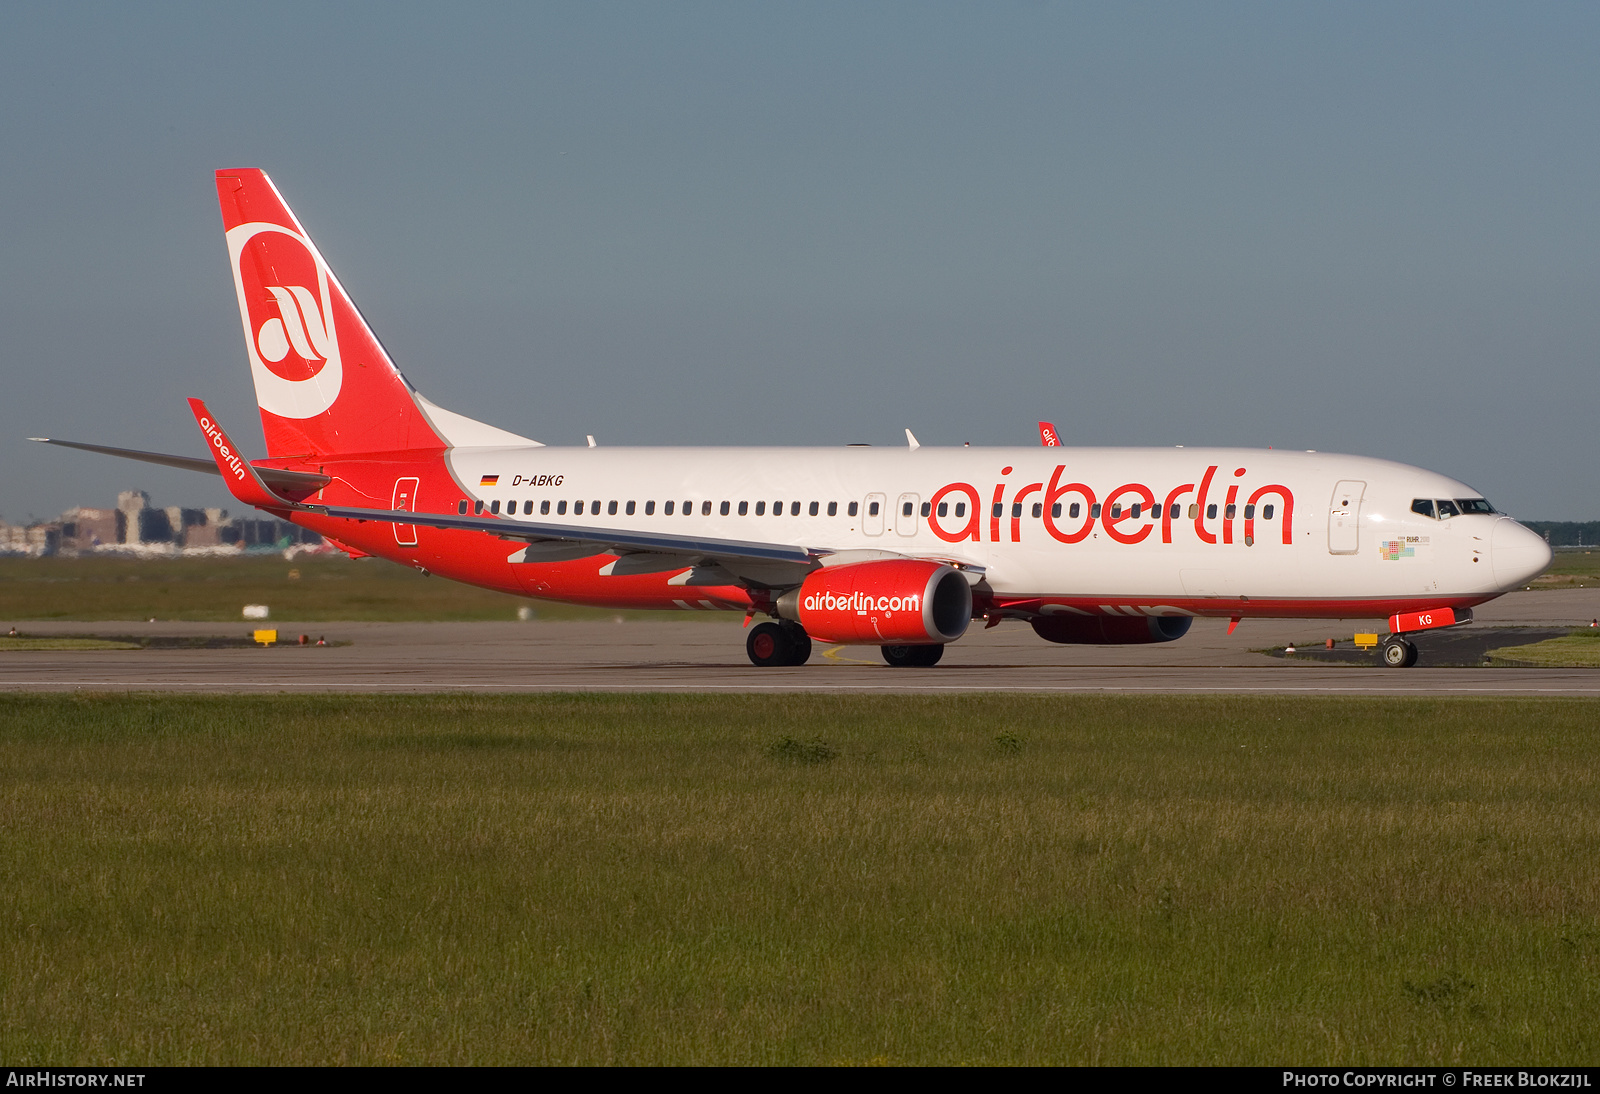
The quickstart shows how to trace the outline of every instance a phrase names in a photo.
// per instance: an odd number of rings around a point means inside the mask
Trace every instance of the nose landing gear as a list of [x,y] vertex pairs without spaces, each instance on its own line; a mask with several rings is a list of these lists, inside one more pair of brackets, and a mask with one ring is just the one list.
[[1381,645],[1380,660],[1384,666],[1394,668],[1412,667],[1417,662],[1418,651],[1415,645],[1399,635],[1392,635]]

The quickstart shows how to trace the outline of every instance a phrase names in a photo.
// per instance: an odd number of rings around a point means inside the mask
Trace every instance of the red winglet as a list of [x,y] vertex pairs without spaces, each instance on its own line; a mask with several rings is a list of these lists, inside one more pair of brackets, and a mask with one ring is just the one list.
[[202,400],[191,398],[188,402],[199,426],[211,448],[213,457],[232,494],[239,500],[254,507],[281,511],[294,508],[293,504],[273,493],[261,479],[253,466],[243,456],[210,414]]
[[1038,423],[1042,446],[1048,447],[1061,447],[1061,442],[1058,433],[1052,423],[1042,421]]

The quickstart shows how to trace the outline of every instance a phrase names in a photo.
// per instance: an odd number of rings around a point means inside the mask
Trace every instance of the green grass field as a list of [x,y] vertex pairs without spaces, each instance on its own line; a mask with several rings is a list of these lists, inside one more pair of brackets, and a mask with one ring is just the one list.
[[1584,701],[1408,701],[1238,698],[420,697],[152,698],[0,695],[0,924],[0,1055],[8,1064],[349,1063],[1600,1063],[1600,704]]
[[1491,651],[1489,659],[1492,664],[1505,666],[1566,667],[1600,667],[1600,630],[1584,628],[1576,630],[1565,636],[1525,645],[1501,648]]
[[1600,555],[1592,554],[1587,550],[1557,552],[1550,568],[1531,582],[1531,587],[1536,589],[1553,588],[1600,587]]
[[467,586],[374,558],[353,561],[343,556],[300,556],[290,562],[273,555],[242,558],[188,558],[153,560],[106,557],[60,558],[0,558],[0,623],[33,620],[135,620],[240,622],[245,604],[267,604],[273,622],[440,620],[514,620],[520,606],[533,606],[541,619],[609,618],[620,613],[630,619],[738,619],[718,612],[618,612],[536,601]]

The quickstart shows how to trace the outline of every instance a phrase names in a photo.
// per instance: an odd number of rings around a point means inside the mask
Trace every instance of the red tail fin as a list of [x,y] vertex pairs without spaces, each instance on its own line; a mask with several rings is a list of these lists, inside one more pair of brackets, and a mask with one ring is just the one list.
[[272,456],[392,450],[443,445],[416,406],[409,388],[294,215],[262,170],[245,169],[216,172],[218,195],[268,453]]
[[1052,423],[1042,421],[1038,423],[1042,445],[1048,447],[1056,447],[1061,446],[1059,435]]
[[269,456],[328,455],[481,444],[528,444],[533,442],[445,411],[420,398],[401,375],[309,237],[264,172],[255,168],[217,171],[216,183],[250,362]]

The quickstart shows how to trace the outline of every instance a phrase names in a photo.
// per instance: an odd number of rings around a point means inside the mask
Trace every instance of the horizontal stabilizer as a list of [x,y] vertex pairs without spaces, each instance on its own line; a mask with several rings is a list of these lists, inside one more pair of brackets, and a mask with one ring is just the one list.
[[[214,460],[150,452],[48,438],[34,437],[29,440],[140,461],[153,464],[216,475],[222,474]],[[269,487],[297,492],[314,492],[332,481],[328,476],[312,473],[257,467],[256,471]]]

